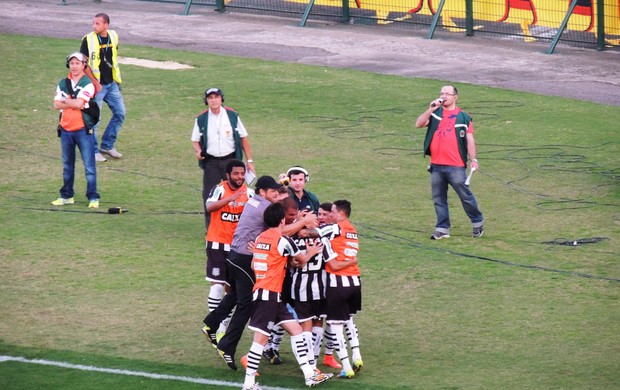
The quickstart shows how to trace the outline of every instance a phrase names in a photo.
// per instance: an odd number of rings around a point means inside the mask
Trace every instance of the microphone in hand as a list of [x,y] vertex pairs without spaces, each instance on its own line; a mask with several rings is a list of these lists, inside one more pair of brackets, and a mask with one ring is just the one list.
[[433,107],[433,108],[437,106],[438,105],[439,105],[443,104],[444,100],[445,99],[440,98],[438,99],[432,103],[431,102],[431,107]]

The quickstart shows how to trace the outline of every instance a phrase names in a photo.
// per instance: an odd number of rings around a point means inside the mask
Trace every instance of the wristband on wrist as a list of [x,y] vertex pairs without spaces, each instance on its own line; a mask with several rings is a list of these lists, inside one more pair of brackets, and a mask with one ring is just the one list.
[[253,160],[252,159],[248,159],[247,162],[248,163],[253,163]]
[[475,158],[471,160],[473,161],[471,162],[476,162],[477,164],[478,160]]

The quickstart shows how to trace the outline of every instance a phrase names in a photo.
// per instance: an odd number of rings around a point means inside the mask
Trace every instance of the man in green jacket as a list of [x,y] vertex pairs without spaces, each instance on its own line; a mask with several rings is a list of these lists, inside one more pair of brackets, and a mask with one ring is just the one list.
[[222,181],[226,179],[226,165],[233,159],[242,160],[245,153],[247,160],[246,178],[250,170],[253,174],[256,172],[248,139],[248,134],[238,114],[233,109],[223,106],[224,94],[220,88],[210,88],[205,91],[203,101],[209,107],[195,118],[191,139],[196,156],[203,171],[203,206],[205,210],[205,226],[208,231],[210,215],[206,210],[206,201],[209,196],[211,189]]
[[450,221],[448,205],[448,185],[452,186],[461,201],[462,205],[472,224],[472,237],[477,238],[483,236],[483,216],[466,180],[467,157],[469,156],[471,170],[479,169],[474,138],[474,131],[472,117],[456,106],[458,95],[456,87],[449,85],[442,87],[439,98],[432,101],[428,109],[416,119],[416,128],[427,127],[426,137],[424,143],[424,154],[430,156],[430,166],[432,194],[437,218],[436,228],[430,239],[437,240],[450,237]]

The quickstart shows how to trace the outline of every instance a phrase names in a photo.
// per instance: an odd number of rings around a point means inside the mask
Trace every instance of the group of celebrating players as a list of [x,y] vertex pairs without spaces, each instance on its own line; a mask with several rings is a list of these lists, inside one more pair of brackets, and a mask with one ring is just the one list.
[[212,189],[206,202],[206,211],[212,214],[206,236],[206,280],[211,282],[208,301],[209,311],[202,330],[230,368],[237,370],[234,355],[242,333],[249,319],[249,328],[255,333],[248,353],[240,359],[246,370],[243,390],[261,389],[256,380],[260,361],[263,356],[272,364],[281,364],[279,347],[285,330],[290,334],[292,351],[304,375],[306,385],[312,387],[333,377],[333,373],[323,373],[317,367],[321,347],[325,338],[324,365],[341,370],[337,376],[341,378],[353,378],[363,365],[357,328],[352,317],[361,310],[361,279],[357,256],[359,250],[357,232],[350,222],[351,204],[348,200],[338,200],[332,203],[319,203],[318,197],[304,188],[310,177],[308,171],[299,166],[292,167],[277,180],[269,176],[262,176],[256,182],[254,191],[245,184],[246,165],[241,161],[233,159],[226,164],[226,179]]

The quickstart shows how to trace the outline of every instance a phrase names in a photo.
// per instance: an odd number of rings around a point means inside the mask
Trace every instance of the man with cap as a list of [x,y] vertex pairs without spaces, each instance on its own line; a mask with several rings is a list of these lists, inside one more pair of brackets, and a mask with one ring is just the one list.
[[91,99],[95,93],[95,87],[84,72],[87,59],[82,53],[76,52],[69,55],[66,59],[66,66],[71,70],[67,78],[60,80],[56,89],[56,94],[53,101],[54,109],[61,111],[60,122],[58,128],[58,135],[61,140],[61,146],[63,166],[63,185],[60,191],[60,197],[52,202],[52,205],[58,206],[74,204],[74,185],[76,153],[75,148],[79,149],[85,169],[85,173],[87,185],[86,196],[89,201],[89,208],[98,208],[100,196],[97,192],[96,165],[95,160],[94,137],[92,130],[95,120],[86,112],[93,103]]
[[[228,282],[231,290],[224,297],[216,309],[211,312],[204,320],[203,332],[209,339],[219,354],[231,369],[237,370],[234,357],[239,342],[252,310],[252,291],[255,281],[254,272],[251,267],[253,255],[248,247],[249,243],[254,241],[258,235],[267,229],[263,216],[265,209],[271,204],[277,201],[279,194],[278,189],[283,186],[270,176],[262,176],[256,181],[255,196],[249,199],[241,215],[234,234],[230,252],[227,259],[228,267]],[[308,213],[305,217],[285,228],[282,234],[290,235],[304,227],[312,228],[318,225],[316,214]],[[236,308],[225,333],[219,341],[216,340],[216,331],[219,323],[227,317],[236,304]]]
[[203,171],[203,206],[205,210],[205,227],[208,231],[210,215],[206,210],[206,201],[211,189],[221,181],[226,179],[226,164],[233,159],[242,160],[244,153],[247,159],[247,168],[253,172],[256,172],[248,139],[248,134],[237,112],[230,108],[222,106],[224,99],[224,94],[220,88],[210,88],[205,91],[203,101],[209,107],[195,118],[191,139],[196,156]]

